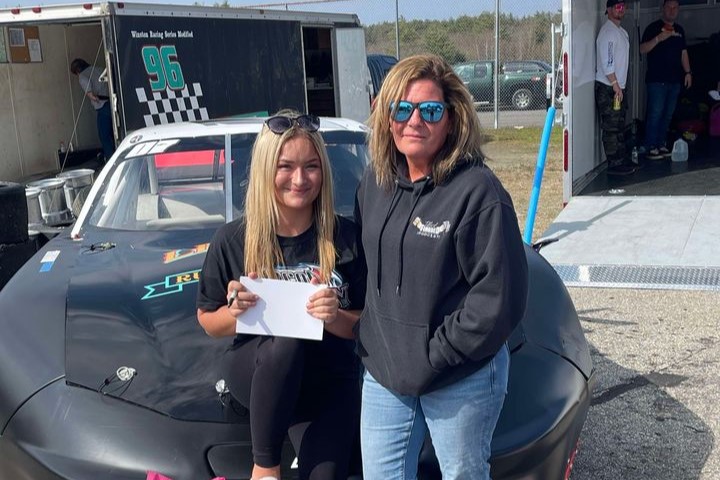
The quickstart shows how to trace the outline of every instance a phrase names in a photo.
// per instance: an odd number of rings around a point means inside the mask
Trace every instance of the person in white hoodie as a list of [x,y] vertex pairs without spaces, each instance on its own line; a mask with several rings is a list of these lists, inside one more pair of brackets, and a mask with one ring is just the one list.
[[629,57],[629,37],[627,31],[619,26],[625,14],[625,0],[607,0],[606,7],[607,20],[600,29],[596,42],[597,53],[596,58],[595,98],[600,118],[603,145],[608,165],[606,173],[616,175],[627,175],[635,172],[636,168],[629,160],[626,154],[624,133],[625,129],[625,119],[627,107],[626,91]]

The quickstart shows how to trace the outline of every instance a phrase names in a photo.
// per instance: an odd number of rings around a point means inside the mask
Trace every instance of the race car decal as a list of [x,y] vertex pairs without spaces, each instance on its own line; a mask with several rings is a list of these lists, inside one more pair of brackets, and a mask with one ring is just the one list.
[[[154,45],[144,45],[141,49],[141,54],[150,86],[149,93],[144,87],[136,87],[135,91],[139,104],[147,106],[147,113],[142,116],[146,127],[177,122],[190,121],[208,120],[209,116],[207,108],[201,105],[203,91],[200,82],[193,82],[190,89],[186,82],[175,45],[169,44],[159,46]],[[173,34],[169,37],[177,39],[178,33],[183,34],[181,38],[194,38],[194,32],[150,32],[160,34],[163,38],[167,34]],[[132,31],[133,38],[143,38],[147,32],[140,32]]]
[[52,250],[54,251],[49,251],[45,253],[41,260],[41,264],[39,272],[42,273],[50,271],[55,261],[58,257],[60,252],[59,250]]
[[167,264],[176,261],[206,252],[208,250],[210,243],[204,243],[202,244],[198,244],[191,248],[181,249],[174,250],[163,253],[163,263]]
[[164,281],[143,286],[147,291],[141,300],[145,300],[162,296],[183,292],[184,286],[196,283],[199,281],[200,275],[200,269],[193,270],[169,275],[165,277]]
[[152,141],[136,144],[130,151],[125,154],[127,159],[139,156],[162,153],[167,149],[179,142],[179,139],[168,139],[160,141]]

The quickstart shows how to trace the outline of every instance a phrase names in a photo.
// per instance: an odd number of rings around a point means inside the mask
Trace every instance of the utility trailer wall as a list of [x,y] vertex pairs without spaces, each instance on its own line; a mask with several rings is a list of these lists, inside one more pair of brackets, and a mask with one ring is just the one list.
[[[80,111],[80,104],[83,95],[76,78],[69,73],[69,62],[75,56],[93,59],[100,36],[100,28],[80,27],[40,24],[38,28],[42,52],[42,62],[0,64],[0,180],[17,181],[39,173],[55,171],[59,168],[57,154],[60,141],[69,143],[76,113]],[[86,102],[78,123],[76,147],[82,148],[98,145],[93,109]]]

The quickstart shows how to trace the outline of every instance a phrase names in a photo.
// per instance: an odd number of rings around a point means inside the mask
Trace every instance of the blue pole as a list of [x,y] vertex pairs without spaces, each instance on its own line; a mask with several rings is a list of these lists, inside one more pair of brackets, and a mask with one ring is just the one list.
[[523,239],[526,244],[530,245],[532,240],[532,235],[540,192],[545,165],[548,147],[556,110],[555,106],[551,106],[547,112],[539,150],[537,158],[534,180],[529,203],[524,232]]

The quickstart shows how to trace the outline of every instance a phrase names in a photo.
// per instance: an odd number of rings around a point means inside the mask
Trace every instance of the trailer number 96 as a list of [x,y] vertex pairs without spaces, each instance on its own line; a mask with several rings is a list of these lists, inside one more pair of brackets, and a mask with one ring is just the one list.
[[168,87],[173,90],[179,90],[185,87],[185,82],[180,64],[177,60],[177,53],[174,45],[165,45],[158,48],[154,46],[143,46],[142,53],[145,69],[149,77],[152,91],[164,91]]

